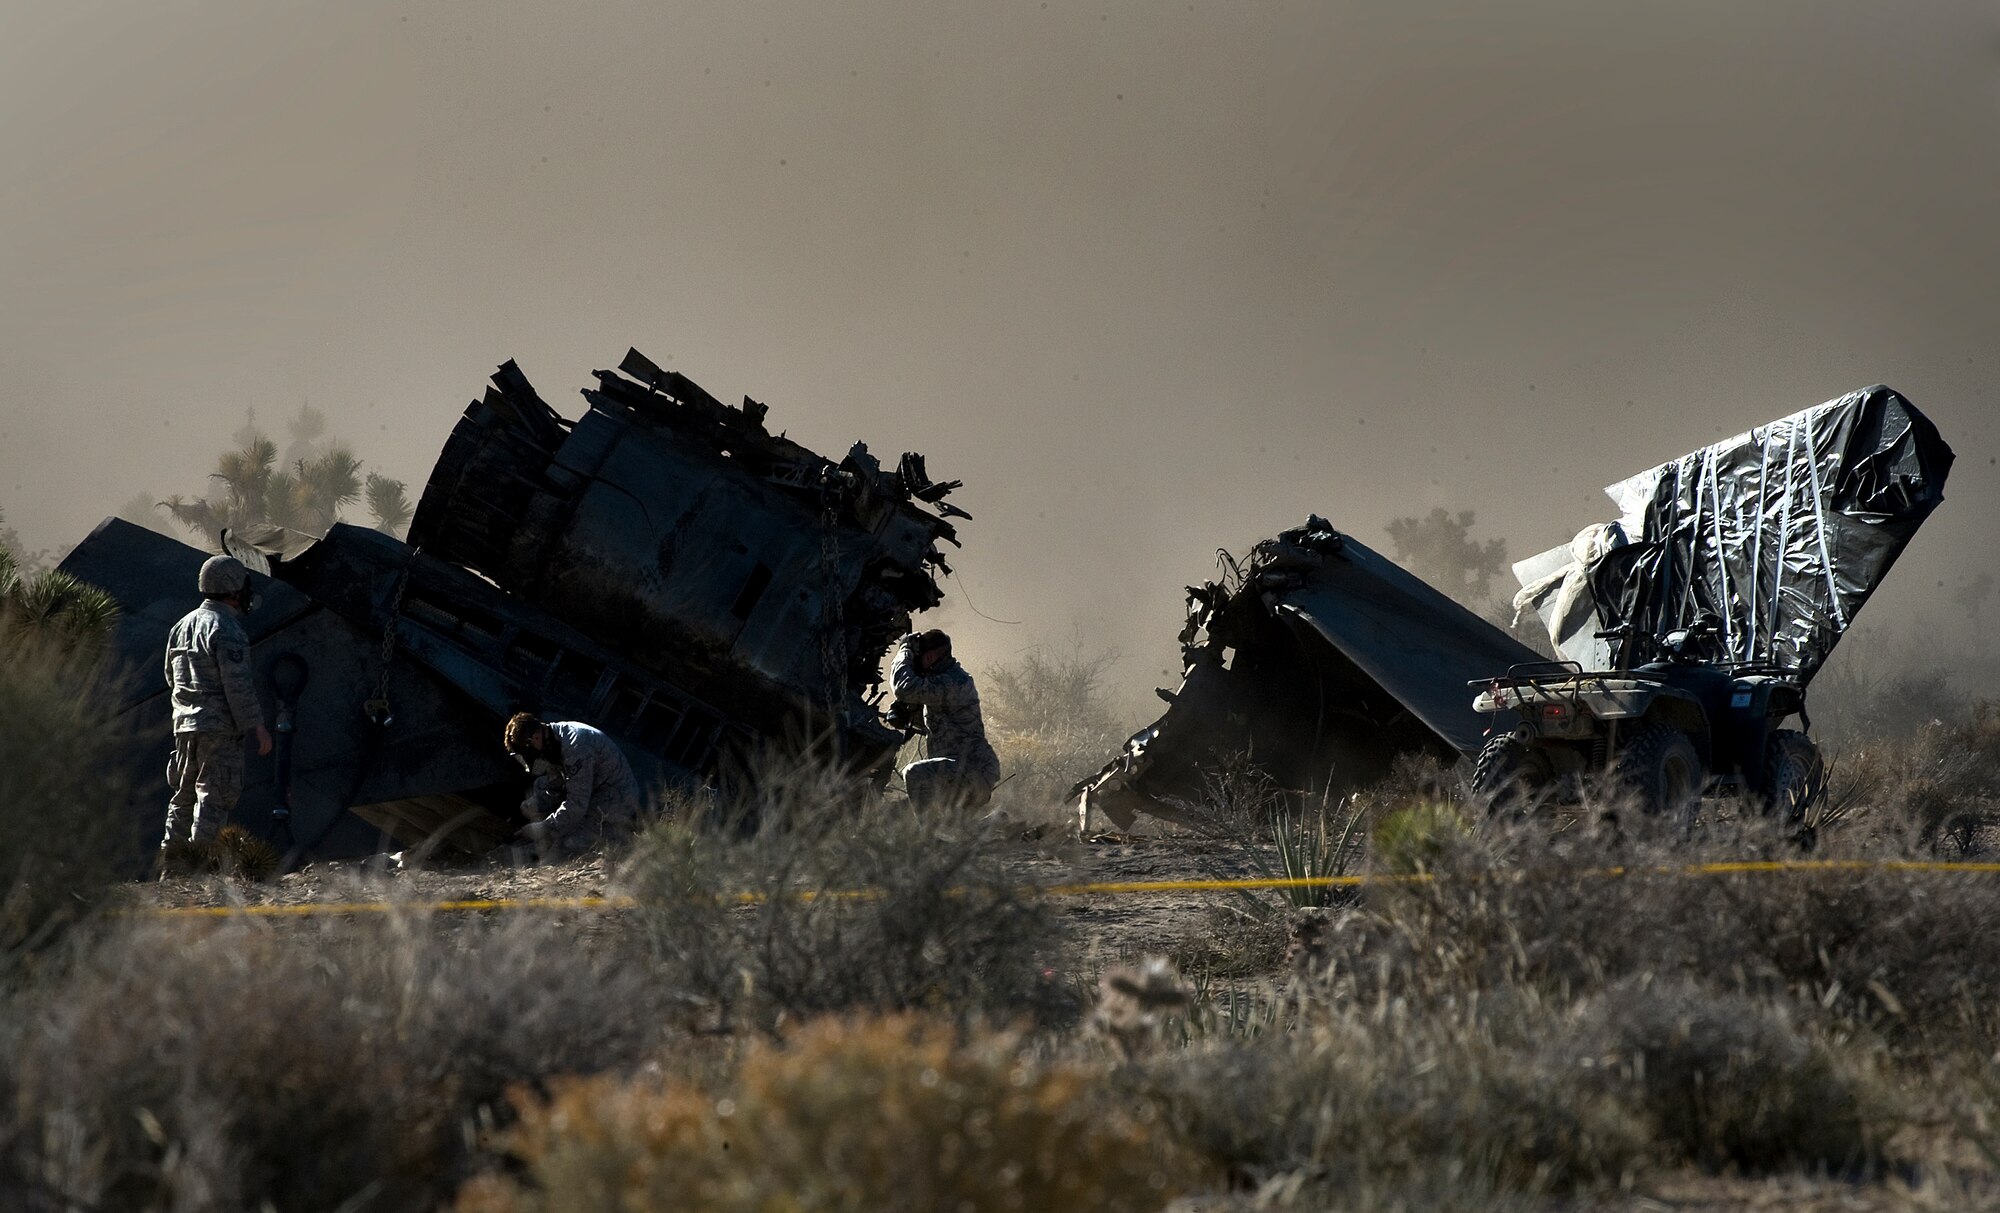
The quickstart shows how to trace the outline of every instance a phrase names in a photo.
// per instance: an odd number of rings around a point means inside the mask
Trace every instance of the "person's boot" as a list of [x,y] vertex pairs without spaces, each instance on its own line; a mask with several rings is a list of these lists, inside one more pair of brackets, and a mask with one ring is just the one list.
[[156,856],[154,867],[156,881],[164,881],[188,875],[190,869],[187,842],[169,842],[163,844]]

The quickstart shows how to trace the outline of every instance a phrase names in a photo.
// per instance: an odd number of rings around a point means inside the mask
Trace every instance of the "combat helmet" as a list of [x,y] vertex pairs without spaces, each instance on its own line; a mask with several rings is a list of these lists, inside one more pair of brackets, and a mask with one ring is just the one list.
[[198,589],[206,597],[222,597],[239,593],[246,587],[248,575],[245,566],[233,556],[219,555],[208,558],[202,565],[198,575]]

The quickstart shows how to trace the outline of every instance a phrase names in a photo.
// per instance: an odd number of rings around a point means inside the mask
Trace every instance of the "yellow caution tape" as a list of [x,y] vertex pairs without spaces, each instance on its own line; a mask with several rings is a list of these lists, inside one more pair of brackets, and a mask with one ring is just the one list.
[[[632,896],[593,896],[568,898],[546,897],[411,901],[326,902],[161,908],[142,912],[159,918],[294,917],[382,914],[394,912],[455,913],[519,910],[581,911],[633,909],[642,903]],[[1428,883],[1436,879],[1429,874],[1368,874],[1318,877],[1088,882],[1025,887],[1020,891],[1029,896],[1070,897],[1362,887],[1372,885]],[[1640,868],[1614,867],[1573,872],[1573,876],[1603,878],[1637,874],[1695,877],[1702,876],[1830,872],[1914,872],[2000,875],[2000,862],[1822,860],[1818,861],[1735,861]],[[868,900],[880,896],[880,890],[799,891],[798,899]],[[1525,869],[1488,873],[1485,878],[1521,878],[1549,874]],[[742,904],[756,904],[766,895],[743,891],[732,898]]]

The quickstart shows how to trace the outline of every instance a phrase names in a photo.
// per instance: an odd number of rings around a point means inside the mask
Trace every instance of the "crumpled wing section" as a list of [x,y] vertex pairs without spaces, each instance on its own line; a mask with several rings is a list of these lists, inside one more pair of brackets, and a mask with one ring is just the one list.
[[1402,753],[1428,753],[1444,759],[1478,750],[1486,727],[1466,683],[1496,676],[1539,655],[1420,579],[1317,518],[1255,546],[1244,565],[1229,564],[1225,580],[1190,589],[1184,678],[1160,720],[1130,738],[1118,757],[1076,788],[1086,829],[1093,809],[1124,827],[1141,813],[1176,820],[1213,795],[1216,773],[1247,763],[1281,789],[1316,795],[1337,793],[1381,776]]
[[1386,558],[1349,538],[1308,584],[1280,596],[1276,609],[1301,620],[1439,738],[1461,753],[1476,753],[1490,721],[1473,710],[1468,681],[1500,675],[1516,664],[1542,661],[1540,655]]

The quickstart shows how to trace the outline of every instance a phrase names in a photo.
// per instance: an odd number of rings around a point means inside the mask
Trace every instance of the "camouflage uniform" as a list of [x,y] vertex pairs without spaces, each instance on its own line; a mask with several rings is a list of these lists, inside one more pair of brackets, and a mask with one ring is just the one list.
[[[636,778],[620,747],[601,731],[584,723],[556,721],[546,725],[560,749],[560,803],[540,819],[544,828],[538,832],[543,850],[552,855],[578,854],[602,842],[614,841],[629,835],[640,817],[641,797]],[[545,801],[553,798],[556,788],[537,779],[537,791]]]
[[985,805],[999,779],[998,757],[987,740],[976,687],[971,674],[949,654],[927,673],[921,672],[913,639],[906,639],[898,649],[891,668],[891,685],[897,699],[922,706],[926,736],[924,750],[927,759],[904,768],[903,775],[910,800],[917,810],[955,802],[967,808]]
[[210,599],[183,617],[168,633],[164,674],[170,690],[174,748],[168,764],[167,780],[172,790],[162,845],[180,841],[206,841],[224,826],[241,792],[245,771],[244,733],[261,725],[262,713],[248,661],[248,641],[234,607]]

